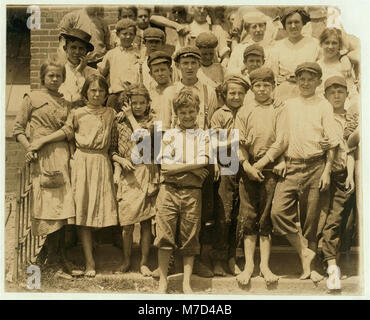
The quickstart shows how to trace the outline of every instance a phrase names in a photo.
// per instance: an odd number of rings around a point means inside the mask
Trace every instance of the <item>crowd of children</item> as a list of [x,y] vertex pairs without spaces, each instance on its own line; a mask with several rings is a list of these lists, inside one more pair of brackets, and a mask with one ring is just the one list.
[[[318,40],[312,35],[302,35],[311,15],[302,8],[282,8],[279,21],[257,8],[245,11],[235,8],[229,13],[209,7],[174,7],[168,17],[147,8],[123,7],[110,41],[98,7],[67,14],[61,22],[61,55],[42,64],[40,72],[42,89],[25,96],[14,127],[14,136],[27,150],[26,161],[30,163],[33,187],[32,218],[32,235],[47,235],[47,263],[62,263],[67,272],[71,271],[63,243],[65,225],[76,224],[85,257],[85,277],[94,277],[96,272],[93,248],[92,230],[112,226],[121,226],[123,263],[117,272],[130,271],[134,226],[140,223],[141,271],[144,276],[159,277],[159,292],[167,293],[167,277],[175,252],[183,257],[183,292],[192,293],[190,278],[193,272],[203,277],[234,275],[241,285],[247,285],[253,275],[257,242],[260,250],[260,272],[269,286],[280,279],[270,268],[271,237],[273,233],[285,237],[299,254],[302,270],[301,279],[322,280],[322,271],[315,268],[314,257],[320,257],[327,264],[330,280],[338,284],[340,277],[338,262],[344,222],[354,209],[354,190],[359,188],[358,171],[359,118],[356,49],[343,30],[324,28]],[[158,269],[150,270],[148,260],[153,238],[152,225],[155,221],[154,244],[158,249]],[[243,271],[238,268],[236,252],[238,247],[243,248],[245,263]],[[318,31],[312,20],[311,29]],[[194,20],[189,24],[191,12]],[[312,15],[318,14],[311,8]]]

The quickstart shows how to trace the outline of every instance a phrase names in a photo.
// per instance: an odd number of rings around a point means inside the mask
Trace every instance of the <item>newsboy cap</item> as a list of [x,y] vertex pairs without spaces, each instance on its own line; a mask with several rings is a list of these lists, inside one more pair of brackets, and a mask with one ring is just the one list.
[[174,59],[175,62],[179,62],[180,57],[193,57],[199,59],[201,58],[201,54],[199,49],[197,47],[193,46],[187,46],[179,49],[176,53]]
[[324,84],[324,90],[325,90],[331,86],[335,84],[338,85],[342,86],[346,88],[347,88],[347,84],[345,78],[341,76],[332,76],[327,79]]
[[259,45],[255,43],[245,48],[243,55],[244,59],[245,60],[248,55],[252,54],[264,57],[264,48]]
[[243,87],[244,87],[245,91],[248,91],[250,87],[250,86],[248,83],[241,75],[237,74],[230,74],[225,77],[224,82],[223,84],[226,85],[230,83],[234,83],[239,85]]
[[163,51],[153,51],[149,56],[147,61],[147,65],[150,67],[152,65],[154,65],[162,63],[169,63],[171,66],[172,60],[172,59],[170,55]]
[[213,33],[209,32],[201,32],[196,39],[196,46],[199,48],[216,48],[218,44],[218,40],[216,36]]
[[297,66],[295,72],[296,77],[300,72],[305,71],[312,72],[310,73],[318,74],[321,78],[322,74],[322,70],[319,64],[315,62],[306,62]]
[[260,81],[264,81],[272,83],[274,86],[275,82],[275,78],[272,69],[265,67],[260,67],[260,68],[253,70],[249,75],[252,86],[255,82]]
[[143,35],[143,39],[146,40],[162,40],[162,42],[165,38],[165,33],[161,30],[162,29],[149,27],[150,28],[145,29]]

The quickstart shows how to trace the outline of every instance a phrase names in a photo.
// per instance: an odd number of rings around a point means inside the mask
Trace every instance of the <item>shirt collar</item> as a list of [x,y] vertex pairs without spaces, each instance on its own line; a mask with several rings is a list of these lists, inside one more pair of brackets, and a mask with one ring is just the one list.
[[[190,86],[190,87],[194,87],[198,89],[199,90],[201,89],[202,85],[203,85],[199,79],[198,80],[194,85]],[[182,89],[183,87],[187,87],[189,86],[184,85],[181,80],[179,82],[178,80],[177,89],[181,90],[179,89]]]
[[67,66],[71,69],[75,70],[76,69],[78,65],[76,65],[72,64],[67,58],[66,66]]
[[[179,124],[176,124],[175,127],[175,129],[179,130],[180,132],[184,132],[188,129],[181,128]],[[195,131],[199,129],[199,127],[197,123],[194,128],[189,129],[189,130],[193,130]]]
[[121,45],[117,46],[119,47],[121,51],[125,51],[126,52],[135,50],[134,49],[133,45],[132,44],[129,48],[125,48]]

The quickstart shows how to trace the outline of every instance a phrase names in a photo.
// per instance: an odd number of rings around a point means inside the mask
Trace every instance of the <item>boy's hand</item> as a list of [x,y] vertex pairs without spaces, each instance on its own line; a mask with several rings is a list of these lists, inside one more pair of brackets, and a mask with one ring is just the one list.
[[255,163],[254,162],[253,167],[262,172],[263,168],[269,163],[267,162],[265,157],[264,157],[262,158]]
[[322,140],[319,141],[319,144],[322,150],[325,151],[329,150],[331,147],[331,145],[330,145],[328,137],[323,137]]
[[214,175],[214,181],[218,181],[220,178],[220,168],[218,164],[215,164],[214,167],[215,170]]
[[42,138],[38,138],[40,139],[37,139],[33,141],[29,145],[27,151],[36,151],[40,149],[44,144],[44,142]]
[[355,185],[353,177],[349,177],[349,175],[346,179],[345,184],[345,188],[347,193],[352,193],[354,191],[355,187]]
[[207,177],[209,173],[207,169],[205,168],[202,168],[198,169],[191,171],[193,174],[199,177],[203,180]]
[[186,25],[180,25],[180,27],[176,30],[180,37],[181,36],[183,37],[190,33],[190,28]]
[[285,178],[287,169],[286,162],[284,161],[282,161],[277,164],[276,164],[272,170],[273,173],[277,175],[283,177],[281,178]]
[[228,68],[227,67],[229,63],[229,59],[230,58],[226,57],[222,60],[221,64],[224,68]]
[[257,169],[255,167],[246,165],[246,162],[243,163],[243,168],[247,175],[250,180],[255,181],[262,182],[264,179],[264,177],[262,173]]
[[122,110],[123,110],[124,113],[127,118],[132,117],[133,115],[131,106],[127,106],[125,105]]
[[115,117],[118,123],[119,121],[119,123],[122,122],[125,118],[126,116],[124,112],[122,111],[120,112],[118,112]]
[[25,159],[27,163],[33,161],[33,160],[37,160],[37,153],[34,151],[28,151],[25,156]]
[[133,164],[127,159],[122,158],[119,162],[121,166],[124,170],[131,171],[135,171],[135,168]]
[[319,186],[320,191],[322,192],[327,190],[330,185],[330,171],[328,174],[324,169],[324,171],[320,179]]
[[82,72],[85,68],[87,65],[87,60],[86,56],[83,56],[78,59],[80,59],[80,63],[79,64],[76,68],[76,69],[78,72]]

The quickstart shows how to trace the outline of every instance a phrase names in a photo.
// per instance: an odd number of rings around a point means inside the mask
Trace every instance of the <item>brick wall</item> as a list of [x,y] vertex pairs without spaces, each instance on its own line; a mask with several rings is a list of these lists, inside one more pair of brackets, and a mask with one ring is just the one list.
[[25,154],[25,150],[20,144],[16,142],[14,138],[6,138],[6,162],[5,185],[5,192],[15,192],[17,187],[17,175],[18,169],[22,168],[24,165]]
[[[41,29],[31,31],[31,69],[30,78],[31,90],[40,89],[40,84],[39,71],[41,63],[57,53],[57,49],[59,45],[59,41],[58,37],[59,33],[58,26],[63,16],[68,13],[75,10],[81,9],[84,7],[72,6],[40,6],[41,12]],[[104,19],[111,29],[117,21],[118,11],[118,6],[104,6]]]

